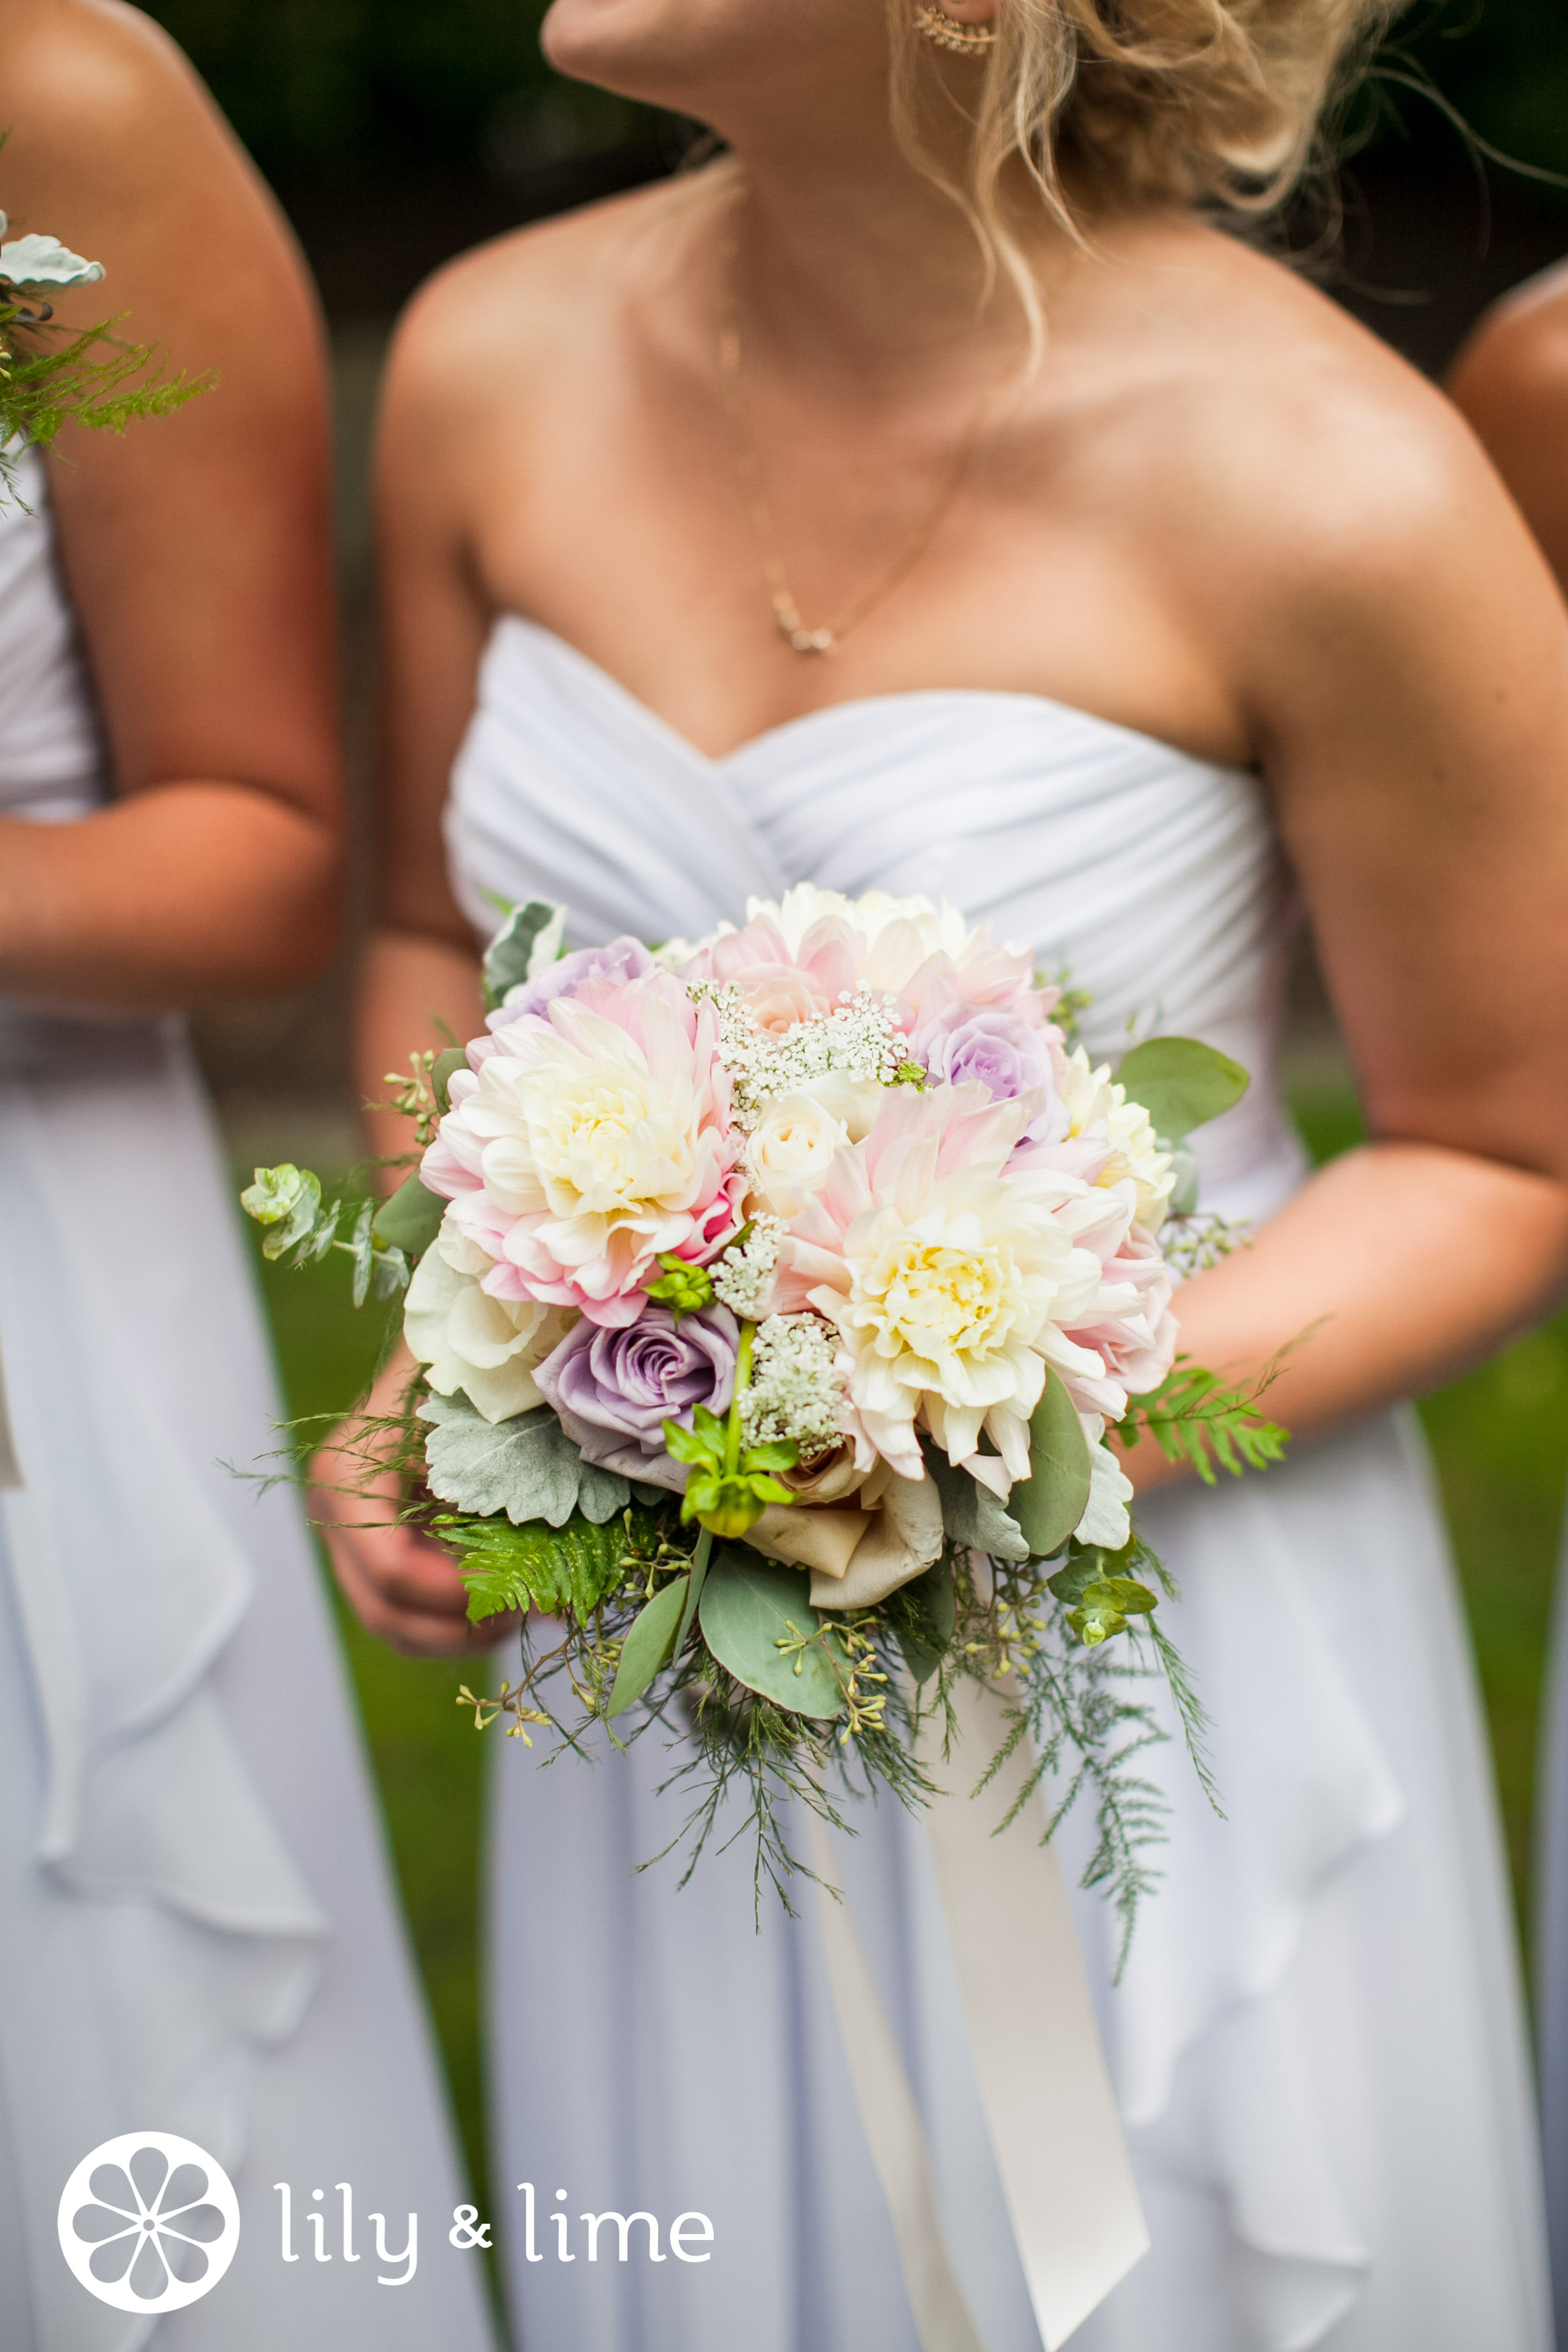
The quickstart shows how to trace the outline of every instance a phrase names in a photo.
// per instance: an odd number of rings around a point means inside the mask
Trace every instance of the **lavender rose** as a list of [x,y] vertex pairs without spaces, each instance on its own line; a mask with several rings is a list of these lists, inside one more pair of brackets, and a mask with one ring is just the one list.
[[954,1085],[975,1080],[984,1085],[994,1100],[1010,1099],[1037,1087],[1052,1097],[1058,1091],[1050,1033],[1003,1008],[976,1008],[959,1003],[917,1028],[909,1044],[912,1056],[925,1062],[934,1081]]
[[499,1029],[526,1015],[542,1013],[549,1002],[593,979],[607,978],[613,982],[629,982],[655,970],[653,959],[641,941],[624,935],[602,946],[576,950],[549,964],[538,977],[510,988],[503,1003],[487,1017],[490,1029]]
[[633,1324],[618,1329],[581,1321],[535,1370],[536,1385],[555,1409],[568,1435],[591,1463],[679,1491],[685,1487],[687,1469],[665,1454],[662,1424],[667,1418],[690,1428],[695,1405],[704,1404],[716,1414],[727,1411],[733,1396],[739,1333],[736,1318],[718,1303],[676,1318],[668,1307],[650,1302]]

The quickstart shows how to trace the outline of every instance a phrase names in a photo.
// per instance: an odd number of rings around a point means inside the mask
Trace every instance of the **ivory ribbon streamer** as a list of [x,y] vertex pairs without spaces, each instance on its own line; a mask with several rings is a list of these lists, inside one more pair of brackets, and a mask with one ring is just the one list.
[[0,1490],[20,1488],[24,1482],[7,1407],[3,1359],[0,1359]]
[[813,1864],[820,1881],[820,1909],[828,1972],[862,2124],[894,2228],[904,2281],[923,2352],[986,2352],[953,2268],[939,2215],[924,2132],[904,2066],[846,1901],[829,1891],[833,1863],[826,1827],[812,1814]]
[[[1104,2061],[1056,1850],[1041,1843],[1047,1818],[1040,1792],[1032,1793],[1005,1833],[993,1835],[1017,1800],[1034,1759],[1025,1741],[977,1797],[967,1792],[1006,1735],[1003,1693],[961,1677],[954,1695],[961,1735],[945,1769],[934,1731],[922,1759],[943,1791],[926,1811],[927,1831],[988,2127],[1037,2324],[1048,2352],[1057,2352],[1147,2250],[1149,2239]],[[923,2129],[896,2046],[846,1907],[824,1895],[821,1910],[830,1975],[866,2135],[892,2214],[923,2352],[973,2352],[979,2340],[958,2288],[937,2218]],[[814,1823],[820,1876],[831,1876],[827,1834]]]

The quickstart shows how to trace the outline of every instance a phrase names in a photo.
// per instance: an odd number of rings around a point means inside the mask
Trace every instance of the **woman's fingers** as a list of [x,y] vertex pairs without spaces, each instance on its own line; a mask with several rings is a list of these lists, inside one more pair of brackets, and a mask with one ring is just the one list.
[[452,1559],[440,1547],[402,1528],[343,1528],[344,1541],[389,1604],[466,1624],[467,1621],[467,1590]]
[[483,1647],[466,1623],[450,1616],[404,1605],[388,1598],[378,1580],[367,1571],[350,1546],[340,1538],[331,1548],[334,1570],[346,1600],[368,1633],[409,1655],[458,1657]]
[[478,1627],[468,1623],[466,1587],[449,1553],[432,1539],[397,1523],[399,1487],[392,1474],[347,1491],[336,1473],[341,1470],[341,1454],[326,1448],[311,1465],[315,1510],[341,1591],[367,1631],[410,1654],[456,1657],[490,1649],[517,1625],[516,1617],[487,1619]]

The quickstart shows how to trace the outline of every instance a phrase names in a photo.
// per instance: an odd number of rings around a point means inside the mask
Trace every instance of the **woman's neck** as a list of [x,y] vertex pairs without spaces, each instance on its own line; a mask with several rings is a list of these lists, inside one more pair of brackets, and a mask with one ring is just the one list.
[[[735,162],[734,283],[750,347],[762,358],[795,371],[895,379],[961,352],[969,369],[989,345],[1000,355],[1019,344],[1024,324],[1019,301],[1004,273],[988,269],[981,241],[956,202],[916,170],[885,131],[849,152],[838,142],[829,152],[738,145]],[[1040,217],[1030,223],[1029,253],[1046,289],[1073,249],[1066,235]]]

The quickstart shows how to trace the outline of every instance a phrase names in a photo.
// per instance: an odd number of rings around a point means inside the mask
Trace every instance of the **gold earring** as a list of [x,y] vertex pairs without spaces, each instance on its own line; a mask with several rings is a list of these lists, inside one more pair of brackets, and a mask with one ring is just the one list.
[[935,45],[958,54],[975,56],[982,55],[995,44],[997,34],[994,25],[967,25],[953,17],[939,5],[921,5],[915,11],[916,30]]

